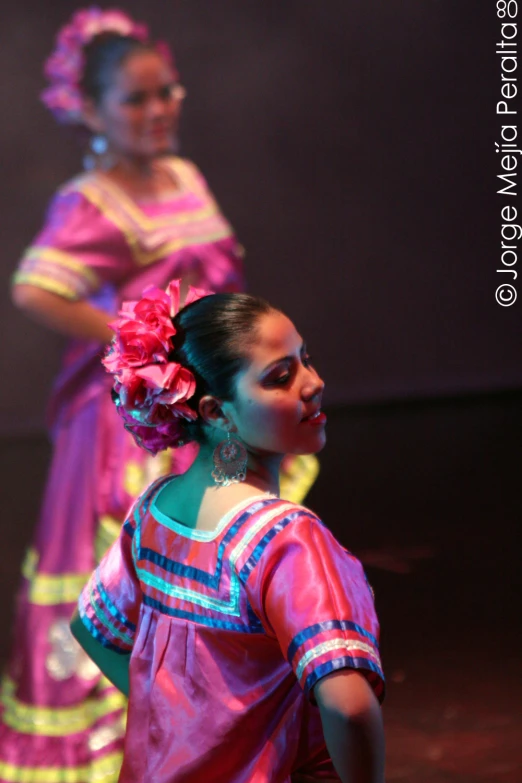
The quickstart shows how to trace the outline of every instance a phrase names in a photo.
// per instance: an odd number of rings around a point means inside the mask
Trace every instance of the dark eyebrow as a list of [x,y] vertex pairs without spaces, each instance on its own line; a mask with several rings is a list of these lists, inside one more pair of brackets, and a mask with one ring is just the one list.
[[132,90],[128,90],[122,91],[124,101],[125,100],[131,98],[140,97],[140,98],[145,96],[147,91],[139,89],[134,89]]
[[[270,372],[272,368],[276,367],[279,364],[283,362],[287,362],[291,361],[295,358],[294,355],[288,355],[279,358],[270,363],[262,372],[263,376],[264,375]],[[300,354],[301,356],[306,353],[306,344],[303,340],[300,350]]]
[[[175,80],[170,80],[162,83],[157,89],[160,91],[167,89],[171,90],[179,83]],[[150,90],[137,88],[138,89],[128,90],[125,93],[129,96],[145,96]]]

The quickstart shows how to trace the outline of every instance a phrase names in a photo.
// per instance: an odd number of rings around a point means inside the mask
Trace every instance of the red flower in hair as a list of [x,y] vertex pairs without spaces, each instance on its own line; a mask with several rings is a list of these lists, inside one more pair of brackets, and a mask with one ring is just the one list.
[[[103,361],[104,367],[115,376],[114,388],[117,408],[125,423],[125,427],[133,434],[139,445],[154,453],[170,446],[175,446],[182,436],[182,420],[193,421],[198,415],[187,403],[195,392],[196,382],[190,370],[175,362],[169,361],[168,357],[173,347],[171,339],[176,333],[171,319],[179,312],[180,280],[170,282],[166,292],[153,286],[145,289],[141,300],[123,303],[118,319],[109,325],[115,330],[115,336]],[[185,304],[193,302],[210,292],[189,288]]]

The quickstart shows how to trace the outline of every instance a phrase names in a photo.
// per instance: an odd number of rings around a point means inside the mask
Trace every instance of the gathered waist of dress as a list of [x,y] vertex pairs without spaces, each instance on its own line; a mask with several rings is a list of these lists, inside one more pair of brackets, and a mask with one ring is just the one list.
[[95,397],[109,397],[113,381],[112,377],[106,372],[101,363],[105,347],[98,343],[83,343],[83,350],[79,352],[77,343],[71,345],[65,355],[61,370],[53,386],[47,409],[47,424],[51,432],[66,422]]

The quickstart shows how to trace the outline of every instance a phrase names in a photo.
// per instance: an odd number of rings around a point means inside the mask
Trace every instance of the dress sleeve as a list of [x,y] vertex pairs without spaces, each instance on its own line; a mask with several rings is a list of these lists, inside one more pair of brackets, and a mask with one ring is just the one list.
[[117,269],[115,260],[122,257],[122,235],[80,190],[65,186],[53,199],[48,210],[43,228],[25,252],[13,277],[13,284],[30,284],[72,300],[84,299],[96,293],[102,284],[113,277]]
[[120,534],[89,579],[80,596],[78,604],[79,615],[83,623],[92,636],[105,647],[120,653],[130,653],[133,647],[142,597],[139,581],[135,571],[132,550],[133,542],[139,511],[139,501],[133,508],[121,530]]
[[319,679],[332,672],[344,668],[356,669],[366,676],[377,697],[382,700],[384,693],[384,681],[378,649],[379,626],[374,606],[373,595],[360,562],[343,548],[323,524],[313,515],[305,513],[276,533],[260,557],[247,582],[247,590],[253,609],[260,618],[267,633],[276,637],[285,658],[291,666],[303,690],[308,694]]

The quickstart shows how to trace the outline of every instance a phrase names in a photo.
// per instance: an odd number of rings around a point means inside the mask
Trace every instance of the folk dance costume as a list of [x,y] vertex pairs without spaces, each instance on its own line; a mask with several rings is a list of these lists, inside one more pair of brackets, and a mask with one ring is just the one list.
[[378,626],[371,592],[359,562],[342,547],[313,513],[300,506],[266,495],[244,501],[223,517],[215,531],[192,530],[165,515],[156,505],[158,495],[175,477],[159,479],[136,503],[119,536],[83,590],[79,603],[80,617],[90,633],[108,649],[131,654],[129,711],[121,783],[202,783],[247,783],[264,780],[289,783],[295,771],[318,778],[338,779],[325,747],[319,713],[311,695],[314,684],[328,673],[347,667],[364,673],[379,698],[383,696],[383,678],[378,650]]

